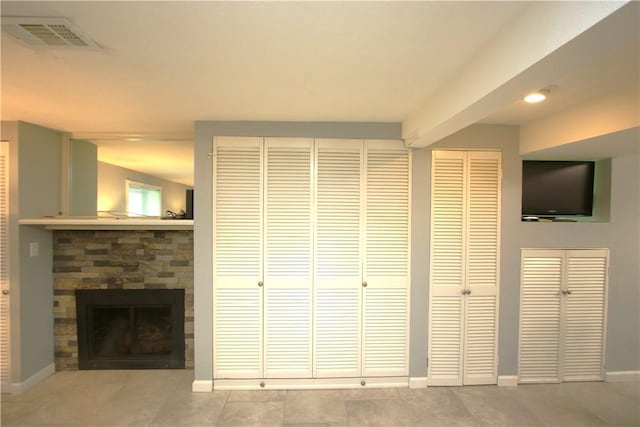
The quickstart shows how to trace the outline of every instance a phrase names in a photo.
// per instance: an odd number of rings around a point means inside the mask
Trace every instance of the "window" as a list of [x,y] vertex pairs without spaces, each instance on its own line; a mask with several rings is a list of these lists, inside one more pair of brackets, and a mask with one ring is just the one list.
[[142,183],[134,181],[126,180],[126,196],[127,212],[128,216],[160,216],[161,212],[162,187]]

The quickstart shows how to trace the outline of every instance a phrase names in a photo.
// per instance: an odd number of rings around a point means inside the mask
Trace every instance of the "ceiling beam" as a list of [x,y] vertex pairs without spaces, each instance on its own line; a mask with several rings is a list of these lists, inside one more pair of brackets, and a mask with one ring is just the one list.
[[[518,100],[527,92],[552,85],[554,73],[588,62],[593,53],[592,49],[606,49],[610,40],[598,38],[604,35],[598,34],[561,52],[561,48],[586,31],[624,6],[628,2],[531,2],[517,18],[495,36],[464,68],[433,94],[425,104],[403,122],[403,138],[409,147],[422,147],[427,146],[457,131]],[[616,22],[604,29],[609,32],[616,33]],[[620,21],[625,19],[624,12],[616,16]],[[588,46],[594,38],[597,46]]]

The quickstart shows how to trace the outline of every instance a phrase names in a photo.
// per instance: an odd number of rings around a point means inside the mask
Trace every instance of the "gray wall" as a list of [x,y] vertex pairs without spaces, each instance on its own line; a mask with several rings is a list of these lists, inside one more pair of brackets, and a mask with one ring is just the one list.
[[79,140],[70,140],[69,143],[69,205],[69,214],[73,216],[95,216],[97,203],[97,146],[89,141]]
[[[501,272],[499,342],[500,374],[515,373],[517,357],[517,334],[519,274],[519,240],[509,232],[520,224],[520,202],[521,170],[520,157],[518,153],[518,126],[501,126],[475,125],[460,131],[426,148],[414,150],[413,155],[412,234],[411,329],[410,376],[415,377],[426,377],[427,342],[428,338],[428,295],[430,247],[431,167],[432,149],[493,149],[502,151],[503,173],[502,202],[501,216],[502,222],[501,261]],[[511,338],[515,331],[515,354]]]
[[[639,270],[640,250],[640,167],[639,156],[615,157],[612,162],[611,221],[606,223],[521,223],[513,232],[519,237],[522,247],[602,247],[610,249],[606,362],[606,371],[640,370],[640,274]],[[517,335],[507,337],[517,342]]]
[[[20,359],[19,361],[20,371],[13,381],[22,382],[54,362],[52,263],[52,237],[50,231],[28,226],[19,226],[19,282],[18,289],[12,282],[11,294],[13,310],[13,298],[19,298],[18,313],[12,313],[12,319],[19,318],[19,335],[16,340],[12,335],[12,344],[19,346]],[[59,132],[24,122],[18,122],[17,142],[18,152],[17,166],[18,172],[18,203],[16,215],[20,218],[32,218],[47,215],[57,215],[60,211],[60,203],[62,136]],[[33,242],[39,246],[39,255],[31,257],[28,249]]]
[[194,202],[194,323],[195,349],[195,380],[211,380],[213,376],[213,299],[212,286],[213,280],[212,261],[213,257],[212,244],[212,163],[209,155],[212,151],[213,136],[249,136],[339,138],[374,139],[401,139],[401,125],[397,123],[325,122],[257,122],[197,121],[195,125],[194,176],[197,193]]
[[[521,159],[519,155],[519,129],[514,126],[474,125],[460,131],[429,147],[413,150],[412,189],[412,258],[410,340],[410,377],[426,377],[428,282],[431,153],[432,149],[497,149],[502,151],[503,167],[499,334],[499,375],[517,375],[520,260],[520,249],[528,247],[607,247],[611,249],[607,351],[607,371],[640,370],[639,257],[640,175],[637,155],[612,159],[610,213],[611,221],[602,223],[524,223],[520,221],[521,197]],[[195,380],[210,380],[212,376],[212,257],[212,163],[208,156],[212,149],[212,136],[268,136],[400,139],[400,132],[398,124],[250,122],[195,122],[195,181],[198,192],[195,208],[194,260],[195,268]]]
[[186,210],[186,190],[191,187],[182,184],[166,180],[150,175],[102,162],[98,162],[98,201],[104,197],[110,199],[110,211],[126,212],[126,199],[125,180],[131,180],[143,183],[162,187],[162,201],[161,212],[163,215],[166,210],[177,212],[181,210]]
[[[499,333],[499,375],[517,375],[519,309],[520,249],[541,247],[568,248],[580,248],[601,247],[610,248],[609,303],[606,358],[608,371],[638,370],[640,366],[640,274],[638,270],[640,225],[640,177],[638,156],[614,158],[611,162],[610,222],[592,223],[587,222],[569,223],[533,223],[520,221],[521,197],[521,159],[518,153],[518,128],[509,126],[473,125],[454,134],[427,148],[414,151],[413,175],[414,179],[412,231],[412,269],[411,376],[426,376],[428,284],[430,187],[431,150],[448,148],[481,149],[501,149],[503,158],[502,209]],[[424,188],[419,187],[418,182],[424,183]],[[630,139],[629,144],[638,143]]]

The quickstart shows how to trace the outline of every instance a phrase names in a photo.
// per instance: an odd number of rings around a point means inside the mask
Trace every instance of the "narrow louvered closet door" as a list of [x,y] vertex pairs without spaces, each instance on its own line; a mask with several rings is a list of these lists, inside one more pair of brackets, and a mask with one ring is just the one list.
[[286,139],[265,138],[265,180],[264,293],[264,339],[265,347],[264,354],[265,378],[312,377],[312,224],[313,202],[312,188],[313,139]]
[[10,309],[9,298],[9,276],[8,272],[9,262],[9,191],[8,175],[9,165],[9,156],[8,149],[10,144],[6,141],[0,141],[0,288],[1,290],[0,299],[0,383],[3,388],[9,385],[10,381],[10,366],[9,335],[10,331],[9,326],[10,317],[9,313]]
[[519,381],[524,383],[529,382],[560,382],[560,338],[561,326],[563,278],[564,250],[548,250],[522,249],[520,304],[519,370]]
[[464,300],[463,295],[465,276],[465,195],[466,179],[465,175],[466,153],[462,151],[433,151],[432,156],[431,219],[430,295],[429,314],[429,334],[428,351],[429,355],[428,378],[428,385],[462,385],[463,377],[463,344]]
[[361,294],[362,290],[361,233],[361,191],[363,147],[362,140],[316,140],[316,217],[315,240],[315,318],[314,377],[361,377]]
[[563,297],[566,304],[563,341],[564,348],[563,381],[596,381],[604,379],[604,364],[603,360],[604,346],[607,271],[608,265],[608,251],[604,249],[595,250],[568,250],[566,258],[566,271],[567,283]]
[[258,378],[262,376],[262,328],[263,324],[262,277],[262,138],[231,138],[215,137],[214,142],[214,311],[214,378]]
[[365,141],[366,184],[364,281],[363,286],[363,353],[362,372],[363,376],[408,376],[408,317],[409,297],[408,293],[409,235],[410,154],[400,141]]
[[501,162],[501,153],[490,151],[435,151],[432,154],[430,292],[429,315],[429,354],[428,385],[496,384],[497,380],[497,321],[500,226]]
[[501,152],[477,151],[468,153],[468,190],[466,228],[466,282],[464,342],[464,373],[463,384],[497,384],[497,311],[499,272],[501,157]]

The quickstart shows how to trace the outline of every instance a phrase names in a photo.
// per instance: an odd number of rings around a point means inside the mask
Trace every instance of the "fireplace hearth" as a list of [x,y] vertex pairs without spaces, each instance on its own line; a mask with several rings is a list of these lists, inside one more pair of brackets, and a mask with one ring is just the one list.
[[185,367],[184,348],[184,289],[143,289],[131,290],[113,289],[87,290],[77,289],[76,294],[77,324],[78,330],[78,369],[180,369]]

